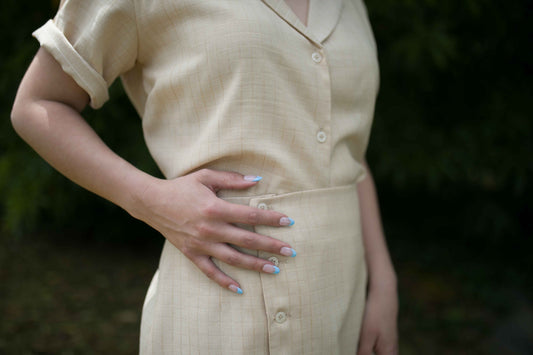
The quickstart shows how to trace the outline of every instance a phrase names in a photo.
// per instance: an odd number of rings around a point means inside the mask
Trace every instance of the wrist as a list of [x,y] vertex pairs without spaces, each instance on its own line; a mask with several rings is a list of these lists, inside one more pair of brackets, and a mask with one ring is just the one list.
[[375,272],[369,271],[369,280],[368,285],[369,291],[376,290],[384,290],[396,292],[397,288],[397,278],[396,274],[392,268],[388,270],[373,271]]
[[134,172],[124,180],[124,187],[119,204],[118,205],[135,218],[139,218],[142,210],[150,203],[145,199],[151,195],[147,192],[155,181],[159,180],[159,179],[143,172],[138,170]]

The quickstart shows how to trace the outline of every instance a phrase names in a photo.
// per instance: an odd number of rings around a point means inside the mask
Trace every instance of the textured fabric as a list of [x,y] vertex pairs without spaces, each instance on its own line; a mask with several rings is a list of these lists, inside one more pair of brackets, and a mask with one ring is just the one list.
[[[201,168],[210,168],[263,176],[263,180],[252,188],[241,191],[221,191],[218,196],[229,201],[257,207],[261,203],[268,208],[285,213],[296,220],[296,225],[286,228],[257,227],[255,231],[289,242],[299,253],[294,259],[277,256],[281,271],[279,275],[267,275],[231,267],[217,262],[222,269],[241,283],[245,295],[235,295],[210,281],[170,243],[165,243],[158,270],[150,286],[143,309],[140,346],[142,354],[336,354],[353,354],[356,349],[364,303],[366,276],[356,186],[366,175],[362,163],[368,142],[379,78],[375,44],[362,0],[310,0],[308,26],[303,25],[283,0],[112,0],[65,0],[55,18],[36,31],[34,35],[91,98],[91,106],[98,108],[108,99],[107,88],[119,75],[133,104],[141,116],[145,139],[151,154],[166,177],[171,179]],[[267,259],[272,256],[262,252],[244,251]]]

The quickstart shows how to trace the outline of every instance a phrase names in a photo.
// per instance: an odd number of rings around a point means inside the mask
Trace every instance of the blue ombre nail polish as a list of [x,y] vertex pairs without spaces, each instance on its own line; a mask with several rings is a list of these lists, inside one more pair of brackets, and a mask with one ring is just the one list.
[[261,180],[262,180],[262,178],[261,176],[247,175],[245,177],[244,175],[244,180],[252,182],[257,182]]
[[280,254],[284,256],[293,257],[295,257],[297,254],[295,250],[291,248],[287,247],[282,247],[280,251]]
[[290,222],[289,225],[290,226],[291,226],[295,224],[295,221],[291,218],[289,217]]
[[262,269],[264,272],[272,274],[277,274],[281,271],[280,270],[277,266],[270,264],[265,264]]
[[235,285],[231,285],[227,288],[233,292],[239,294],[239,295],[243,294],[243,290],[239,287]]

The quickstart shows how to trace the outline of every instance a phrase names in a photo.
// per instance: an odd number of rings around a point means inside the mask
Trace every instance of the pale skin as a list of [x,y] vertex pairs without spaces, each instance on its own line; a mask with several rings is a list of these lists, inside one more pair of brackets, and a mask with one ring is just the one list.
[[[209,170],[205,169],[170,180],[159,179],[140,171],[108,148],[80,114],[90,100],[87,93],[69,76],[46,50],[40,49],[28,69],[20,85],[11,114],[12,123],[17,133],[54,167],[72,181],[117,205],[157,230],[197,266],[204,274],[222,287],[238,293],[239,283],[218,269],[211,258],[242,268],[267,273],[275,272],[274,265],[269,261],[241,253],[227,244],[289,256],[293,249],[288,243],[236,227],[235,223],[254,225],[265,225],[287,228],[287,216],[279,212],[228,203],[217,197],[216,192],[222,189],[246,189],[260,183],[238,173]],[[365,162],[368,175],[358,186],[363,234],[369,277],[367,302],[360,336],[359,355],[375,354],[381,355],[398,353],[396,320],[398,309],[395,272],[386,246],[373,179]],[[307,22],[308,0],[285,0],[305,25]]]

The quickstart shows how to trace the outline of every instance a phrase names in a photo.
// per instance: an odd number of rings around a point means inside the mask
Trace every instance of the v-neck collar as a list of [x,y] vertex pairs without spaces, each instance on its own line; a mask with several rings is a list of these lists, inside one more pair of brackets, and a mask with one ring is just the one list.
[[322,47],[322,42],[331,34],[339,19],[342,9],[343,0],[309,0],[309,8],[307,21],[308,25],[304,25],[284,0],[262,0],[265,4],[286,22],[296,30],[320,47]]

